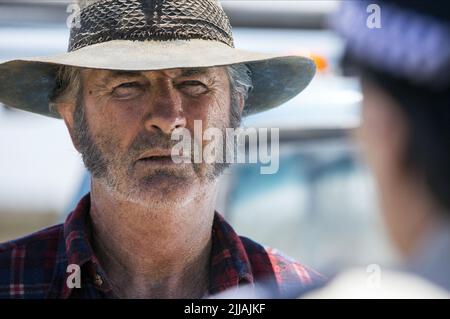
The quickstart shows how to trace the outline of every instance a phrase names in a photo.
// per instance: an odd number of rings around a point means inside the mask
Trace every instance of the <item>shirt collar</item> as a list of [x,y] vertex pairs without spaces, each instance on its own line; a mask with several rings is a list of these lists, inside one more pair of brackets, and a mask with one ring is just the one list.
[[254,285],[254,277],[251,270],[251,266],[248,254],[241,239],[219,213],[215,212],[212,234],[212,248],[210,264],[210,282],[209,293],[214,294],[223,291],[232,287],[237,287],[243,284],[247,284]]
[[[241,239],[219,213],[215,212],[212,230],[212,243],[209,273],[210,271],[210,280],[208,294],[212,295],[230,288],[242,285],[254,285],[254,277],[251,270],[250,260],[243,243]],[[103,277],[104,284],[97,288],[105,293],[111,293],[111,289],[104,273],[92,248],[91,241],[91,230],[89,213],[90,209],[90,192],[80,200],[73,212],[67,218],[63,230],[63,239],[64,243],[60,245],[61,256],[59,257],[59,261],[66,260],[68,265],[73,264],[80,266],[80,268],[87,269],[91,279],[94,281],[97,275]],[[64,281],[62,292],[62,297],[69,297],[72,290],[68,288]]]

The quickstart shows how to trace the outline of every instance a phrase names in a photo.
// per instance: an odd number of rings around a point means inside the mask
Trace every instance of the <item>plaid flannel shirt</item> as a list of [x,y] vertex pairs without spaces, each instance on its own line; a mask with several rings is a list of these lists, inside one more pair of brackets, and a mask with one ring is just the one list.
[[[115,298],[104,271],[93,251],[90,242],[89,212],[90,208],[90,194],[87,194],[78,204],[76,208],[68,217],[65,223],[48,228],[19,239],[0,244],[0,298]],[[268,284],[280,294],[296,287],[311,287],[322,280],[321,276],[274,250],[260,245],[247,238],[238,236],[231,227],[217,212],[213,221],[212,237],[212,248],[210,262],[210,276],[208,294],[213,295],[235,287],[252,285],[256,287],[258,283]],[[79,266],[81,289],[67,284],[69,276],[74,272],[68,265],[75,265]]]

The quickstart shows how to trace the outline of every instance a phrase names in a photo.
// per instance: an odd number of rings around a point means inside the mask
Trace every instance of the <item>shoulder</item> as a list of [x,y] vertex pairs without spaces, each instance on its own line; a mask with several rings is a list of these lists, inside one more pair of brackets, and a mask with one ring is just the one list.
[[291,289],[305,288],[322,284],[325,280],[325,279],[322,275],[283,253],[280,251],[257,243],[250,239],[245,237],[240,237],[243,243],[252,266],[252,271],[256,277],[263,278],[271,275],[276,282],[276,284],[282,291],[287,292]]
[[0,264],[3,266],[5,259],[15,254],[18,257],[23,255],[23,258],[36,257],[43,258],[42,254],[48,255],[49,250],[50,251],[56,250],[58,241],[61,235],[62,229],[62,224],[46,228],[31,234],[6,242],[0,244]]
[[345,271],[337,275],[325,286],[300,295],[300,298],[311,299],[328,299],[343,298],[352,299],[356,298],[371,299],[390,299],[394,298],[409,299],[446,299],[450,298],[450,292],[426,279],[411,273],[391,270],[383,270],[383,274],[369,273],[364,269],[354,268]]
[[21,297],[34,294],[38,295],[48,288],[52,280],[54,269],[56,264],[58,247],[62,235],[63,225],[56,225],[17,239],[2,243],[0,243],[0,298]]

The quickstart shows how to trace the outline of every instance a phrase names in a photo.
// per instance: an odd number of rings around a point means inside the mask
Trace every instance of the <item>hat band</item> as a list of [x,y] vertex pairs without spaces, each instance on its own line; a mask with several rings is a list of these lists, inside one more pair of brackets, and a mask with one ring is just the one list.
[[92,4],[81,10],[79,14],[74,20],[79,21],[71,29],[68,52],[73,51],[91,45],[113,40],[132,40],[136,41],[157,40],[163,41],[172,40],[181,40],[200,39],[218,41],[234,47],[230,23],[226,13],[212,0],[187,0],[183,1],[171,0],[167,1],[163,0],[106,0]]

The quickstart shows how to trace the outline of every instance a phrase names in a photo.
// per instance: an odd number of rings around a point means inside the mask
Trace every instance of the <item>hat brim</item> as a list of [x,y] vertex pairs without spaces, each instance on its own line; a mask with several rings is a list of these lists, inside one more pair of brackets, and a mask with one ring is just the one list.
[[283,56],[272,54],[265,54],[236,49],[220,42],[200,40],[152,41],[140,41],[114,40],[93,45],[74,51],[58,55],[25,59],[13,60],[0,64],[0,102],[12,107],[52,117],[59,117],[49,111],[49,97],[55,86],[55,75],[58,66],[65,65],[96,69],[144,71],[183,68],[223,66],[244,63],[249,67],[252,72],[253,88],[248,97],[244,111],[244,115],[255,114],[278,106],[300,93],[311,81],[315,73],[315,64],[311,59],[301,56]]

